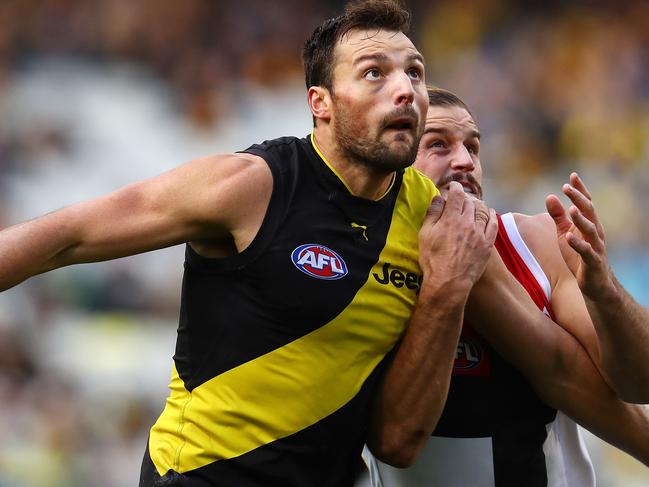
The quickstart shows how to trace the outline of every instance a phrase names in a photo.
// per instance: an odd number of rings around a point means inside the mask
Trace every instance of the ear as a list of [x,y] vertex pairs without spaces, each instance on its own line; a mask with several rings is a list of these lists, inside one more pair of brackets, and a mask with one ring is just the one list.
[[314,118],[317,120],[329,121],[331,117],[332,100],[329,92],[326,88],[318,86],[313,86],[308,89],[307,96],[309,107]]

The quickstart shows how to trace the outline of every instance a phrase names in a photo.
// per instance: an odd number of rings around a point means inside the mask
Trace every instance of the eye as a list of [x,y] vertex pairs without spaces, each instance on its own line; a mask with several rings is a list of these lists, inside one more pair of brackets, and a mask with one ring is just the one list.
[[376,80],[380,79],[381,75],[379,70],[375,68],[374,68],[365,72],[363,76],[364,79],[372,81],[376,81]]
[[436,139],[428,143],[428,148],[445,148],[445,144],[443,140],[437,139]]
[[410,68],[407,72],[410,78],[414,80],[421,80],[423,75],[422,71],[418,68]]
[[472,155],[477,155],[479,151],[479,146],[478,146],[474,144],[467,144],[466,147],[469,153],[474,154]]

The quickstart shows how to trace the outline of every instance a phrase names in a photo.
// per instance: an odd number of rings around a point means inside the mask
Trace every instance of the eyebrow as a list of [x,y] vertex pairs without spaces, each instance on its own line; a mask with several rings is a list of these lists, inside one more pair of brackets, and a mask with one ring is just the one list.
[[[448,134],[449,130],[445,128],[437,127],[431,127],[426,129],[425,128],[424,134],[433,133],[443,134],[442,135]],[[477,138],[479,141],[481,136],[479,131],[474,129],[470,133],[470,137],[473,138]]]
[[[370,54],[365,54],[360,56],[353,61],[353,66],[360,64],[367,61],[377,61],[384,62],[388,60],[388,56],[384,53],[374,53]],[[421,64],[425,64],[423,56],[419,53],[412,53],[407,58],[408,61],[417,61],[421,63]]]
[[385,53],[374,53],[372,54],[366,54],[362,55],[354,60],[353,65],[355,66],[362,63],[366,61],[380,61],[384,62],[387,61],[388,57]]
[[417,52],[408,56],[408,60],[411,61],[417,61],[424,65],[425,65],[425,61],[422,55],[418,52]]

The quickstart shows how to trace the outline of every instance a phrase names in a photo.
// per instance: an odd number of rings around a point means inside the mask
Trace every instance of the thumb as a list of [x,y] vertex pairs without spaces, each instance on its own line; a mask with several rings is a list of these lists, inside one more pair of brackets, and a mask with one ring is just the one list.
[[440,219],[445,207],[445,201],[443,197],[436,195],[432,200],[430,205],[427,210],[426,218],[433,224],[434,224]]
[[549,195],[546,199],[546,209],[555,222],[556,229],[559,236],[563,235],[571,229],[572,223],[566,211],[558,197],[554,195]]

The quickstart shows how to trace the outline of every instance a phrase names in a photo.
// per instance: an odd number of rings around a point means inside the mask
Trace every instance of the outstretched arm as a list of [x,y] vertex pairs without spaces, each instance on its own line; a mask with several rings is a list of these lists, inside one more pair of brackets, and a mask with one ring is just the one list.
[[[452,183],[446,204],[441,197],[436,197],[421,230],[419,239],[420,263],[424,275],[417,304],[404,336],[394,351],[392,360],[377,393],[368,444],[375,456],[385,462],[401,468],[412,464],[436,425],[445,403],[448,391],[454,358],[463,321],[465,303],[470,289],[482,273],[497,233],[497,221],[495,213],[465,196],[459,183]],[[474,210],[474,203],[479,205],[478,211]]]
[[260,225],[272,191],[272,176],[265,162],[260,157],[244,154],[209,157],[196,160],[149,180],[127,186],[111,194],[65,208],[27,222],[12,226],[0,232],[0,290],[7,289],[34,275],[72,264],[112,259],[165,247],[188,241],[196,241],[198,245],[208,242],[227,242],[241,250],[251,241]]
[[540,312],[526,291],[507,270],[498,254],[494,252],[482,277],[473,288],[466,310],[472,324],[506,360],[522,371],[542,400],[552,407],[564,412],[578,423],[609,443],[625,451],[649,466],[649,444],[646,439],[649,431],[649,415],[644,407],[623,402],[601,376],[589,355],[576,338]]
[[649,404],[649,311],[634,300],[618,281],[611,268],[607,256],[604,230],[598,219],[591,197],[585,185],[576,173],[571,173],[570,184],[564,185],[563,190],[573,203],[567,213],[558,198],[553,195],[547,197],[546,206],[555,223],[559,247],[567,265],[574,275],[583,295],[589,313],[594,324],[601,352],[601,364],[615,389],[625,401]]

